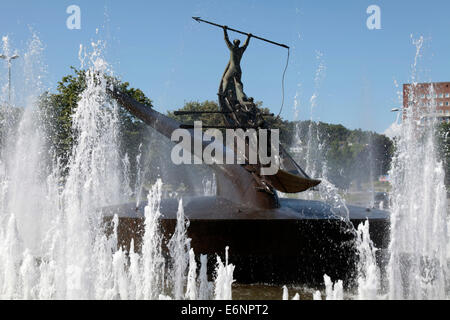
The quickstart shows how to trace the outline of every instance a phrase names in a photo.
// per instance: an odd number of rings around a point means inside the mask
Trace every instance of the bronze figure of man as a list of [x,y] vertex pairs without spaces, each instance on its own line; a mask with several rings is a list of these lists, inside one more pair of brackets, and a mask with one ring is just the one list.
[[226,94],[230,90],[237,95],[241,94],[245,95],[243,92],[243,85],[241,81],[242,71],[240,66],[240,62],[252,36],[253,35],[249,33],[247,38],[243,46],[239,48],[240,40],[236,39],[231,43],[228,36],[227,30],[227,26],[223,26],[225,41],[230,51],[230,59],[226,68],[224,74],[222,78],[222,94]]

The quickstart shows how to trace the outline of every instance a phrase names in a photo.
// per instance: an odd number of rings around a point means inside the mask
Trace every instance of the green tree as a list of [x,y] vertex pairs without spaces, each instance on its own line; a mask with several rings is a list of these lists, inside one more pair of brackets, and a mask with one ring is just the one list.
[[[52,152],[54,159],[58,159],[63,167],[66,167],[69,158],[75,141],[72,123],[72,116],[76,109],[82,92],[86,89],[86,71],[71,67],[73,73],[66,76],[58,83],[56,93],[45,92],[40,98],[39,106],[41,119],[45,126],[47,143]],[[147,127],[144,123],[129,112],[124,108],[119,108],[119,116],[121,139],[121,152],[129,156],[132,172],[136,171],[136,165],[135,161],[136,157],[140,151],[140,145],[148,145]],[[130,88],[128,82],[121,82],[116,79],[108,78],[108,80],[114,81],[120,90],[126,93],[139,102],[144,104],[151,108],[152,102],[140,89]]]

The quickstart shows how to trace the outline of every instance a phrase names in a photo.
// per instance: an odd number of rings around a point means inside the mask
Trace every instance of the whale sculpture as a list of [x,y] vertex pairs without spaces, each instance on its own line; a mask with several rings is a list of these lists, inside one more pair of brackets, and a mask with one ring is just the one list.
[[[307,284],[322,285],[324,273],[334,280],[342,279],[347,286],[353,283],[358,258],[354,240],[356,236],[355,227],[369,219],[371,240],[378,249],[378,262],[383,265],[383,253],[388,244],[389,214],[385,211],[348,205],[346,212],[340,212],[324,202],[308,200],[279,198],[277,192],[296,193],[305,191],[318,185],[321,181],[309,177],[284,149],[279,147],[279,170],[273,174],[261,174],[264,166],[261,162],[251,163],[244,153],[244,163],[225,164],[212,161],[209,166],[215,172],[217,189],[215,196],[183,197],[184,214],[190,221],[188,235],[191,239],[191,246],[197,255],[208,254],[210,267],[215,261],[215,255],[222,252],[227,245],[230,249],[229,261],[236,265],[234,276],[239,283]],[[272,115],[263,114],[251,98],[244,93],[239,63],[252,35],[248,34],[247,42],[241,48],[236,40],[233,45],[228,38],[227,27],[194,18],[223,28],[225,40],[230,52],[230,60],[221,80],[218,95],[219,107],[226,124],[222,129],[260,130],[270,129],[265,118]],[[141,104],[119,90],[112,83],[107,91],[123,107],[170,140],[173,133],[179,129],[190,130],[191,145],[197,143],[203,147],[186,150],[201,159],[208,142],[194,134],[195,126],[182,124],[148,106]],[[145,201],[138,206],[134,203],[102,209],[107,217],[119,216],[118,234],[120,244],[128,248],[132,238],[138,251],[143,232]],[[166,241],[173,234],[176,223],[178,204],[177,199],[163,199],[161,203],[161,225]],[[224,144],[219,146],[225,154],[237,155],[241,150]],[[255,147],[244,138],[245,150]],[[288,47],[260,37],[256,38],[284,47]],[[178,114],[195,113],[183,111]]]
[[[379,263],[383,264],[383,252],[388,246],[389,215],[387,211],[354,206],[348,206],[348,217],[344,218],[329,205],[320,201],[278,198],[273,186],[262,182],[261,178],[244,165],[214,164],[210,166],[216,174],[217,192],[215,196],[204,196],[183,198],[185,216],[190,220],[188,235],[192,240],[191,245],[197,254],[208,254],[211,271],[215,260],[215,255],[222,252],[226,246],[230,246],[230,262],[236,265],[235,278],[239,283],[262,283],[285,284],[289,283],[321,285],[325,273],[335,280],[342,279],[346,285],[351,285],[354,279],[357,257],[354,241],[356,236],[355,227],[366,220],[370,221],[370,236],[378,250]],[[102,209],[105,215],[111,217],[116,214],[119,218],[118,234],[120,244],[127,248],[133,238],[138,251],[144,225],[144,208],[147,202],[142,202],[138,207],[133,203]],[[123,93],[113,88],[108,90],[109,94],[134,115],[169,139],[173,131],[180,128],[182,124],[133,99]],[[163,199],[161,203],[161,224],[165,238],[169,239],[175,229],[178,204],[177,199]],[[302,177],[300,181],[309,179],[314,181],[309,185],[304,183],[303,188],[315,186],[318,180]],[[267,177],[268,181],[276,177]]]

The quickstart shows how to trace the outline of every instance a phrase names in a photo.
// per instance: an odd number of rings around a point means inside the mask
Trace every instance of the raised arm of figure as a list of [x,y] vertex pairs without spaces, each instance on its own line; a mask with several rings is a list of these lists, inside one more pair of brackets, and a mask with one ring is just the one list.
[[248,46],[250,41],[250,38],[253,36],[251,35],[253,34],[249,33],[245,42],[243,46],[242,47],[244,51]]
[[227,31],[228,27],[226,26],[223,27],[224,33],[224,38],[227,45],[230,50],[234,47],[233,46],[229,39]]

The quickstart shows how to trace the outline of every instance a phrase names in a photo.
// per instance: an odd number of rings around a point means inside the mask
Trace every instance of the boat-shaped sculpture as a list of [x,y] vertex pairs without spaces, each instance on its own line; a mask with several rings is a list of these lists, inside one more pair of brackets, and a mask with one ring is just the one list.
[[[184,214],[189,220],[188,236],[192,239],[191,246],[197,255],[208,254],[210,264],[215,263],[215,255],[222,253],[227,245],[230,249],[229,261],[236,266],[234,276],[238,283],[262,283],[283,284],[296,283],[318,285],[322,284],[324,274],[329,275],[333,280],[342,279],[346,285],[351,285],[356,270],[357,254],[355,244],[355,227],[369,219],[371,239],[379,250],[378,261],[382,263],[382,254],[388,243],[389,216],[387,211],[350,206],[344,215],[322,201],[278,198],[277,192],[290,193],[303,192],[318,185],[320,180],[309,177],[284,149],[279,147],[279,170],[273,175],[261,175],[262,164],[249,162],[247,157],[243,164],[228,164],[214,163],[209,165],[216,175],[216,196],[204,196],[183,198]],[[244,46],[240,47],[238,40],[231,44],[224,26],[225,41],[230,51],[230,59],[219,86],[218,98],[220,109],[226,124],[225,128],[248,130],[270,129],[264,118],[274,115],[264,114],[251,99],[244,93],[239,63],[252,35],[249,36]],[[175,130],[183,128],[191,132],[191,138],[195,143],[194,126],[180,123],[135,100],[111,86],[109,93],[124,108],[169,139]],[[144,208],[147,203],[143,202],[137,208],[135,203],[102,209],[105,215],[111,217],[116,214],[119,218],[118,234],[121,245],[128,247],[132,239],[139,251],[144,224]],[[178,201],[174,199],[163,199],[161,203],[161,224],[165,238],[169,239],[175,229]],[[237,154],[238,150],[222,145],[223,152]],[[203,149],[195,150],[188,150],[201,159]],[[253,147],[244,139],[246,150]],[[203,139],[199,142],[204,148],[208,145]]]
[[[334,279],[343,279],[346,285],[352,284],[356,269],[357,256],[355,244],[355,227],[366,220],[370,221],[370,236],[378,252],[379,263],[383,264],[383,251],[388,247],[389,215],[387,211],[354,206],[348,206],[348,218],[344,217],[328,204],[320,201],[278,198],[274,185],[269,185],[243,165],[214,164],[210,166],[215,171],[217,188],[216,196],[204,196],[183,198],[184,214],[189,220],[188,236],[192,239],[191,244],[197,254],[208,254],[210,266],[209,270],[214,270],[215,255],[222,253],[227,245],[230,249],[230,262],[236,265],[234,276],[239,283],[303,284],[322,285],[324,273]],[[119,221],[118,234],[121,245],[128,248],[132,238],[138,251],[144,227],[144,200],[138,207],[133,203],[102,209],[105,215],[111,217],[117,214]],[[164,135],[169,138],[172,131],[179,128],[182,124],[148,107],[117,91],[111,90],[110,94],[125,108]],[[161,205],[161,223],[165,239],[170,239],[175,227],[178,201],[174,199],[163,199]],[[290,180],[283,178],[283,184]]]

